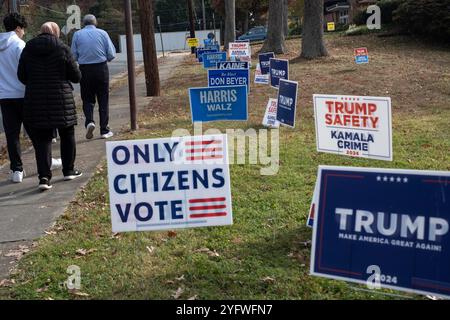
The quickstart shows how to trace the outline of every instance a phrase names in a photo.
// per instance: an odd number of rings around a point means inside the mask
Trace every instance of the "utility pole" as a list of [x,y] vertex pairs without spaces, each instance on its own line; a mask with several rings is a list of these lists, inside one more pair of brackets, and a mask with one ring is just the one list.
[[202,6],[203,22],[203,30],[206,30],[207,29],[206,16],[205,4],[205,0],[202,0]]
[[130,110],[131,130],[134,131],[137,129],[137,119],[136,96],[136,91],[135,68],[134,43],[133,29],[132,22],[132,17],[131,0],[124,0],[126,31],[127,54],[128,70],[129,96],[130,106]]
[[160,96],[160,81],[155,39],[154,18],[153,1],[143,0],[139,0],[141,33],[143,50],[145,70],[147,96]]
[[[188,12],[189,16],[190,28],[190,38],[195,38],[195,24],[193,10],[193,5],[192,0],[187,0]],[[191,54],[195,53],[195,47],[192,47],[191,50]]]

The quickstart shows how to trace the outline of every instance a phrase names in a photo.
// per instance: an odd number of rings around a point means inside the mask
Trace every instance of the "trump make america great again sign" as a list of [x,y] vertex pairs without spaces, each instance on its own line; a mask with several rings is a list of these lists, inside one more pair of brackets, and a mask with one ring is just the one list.
[[318,193],[317,210],[315,210],[311,268],[311,274],[369,285],[413,292],[438,295],[450,297],[450,172],[364,168],[338,167],[320,166],[318,176]]
[[169,229],[227,225],[232,224],[232,212],[229,170],[226,135],[207,135],[203,136],[142,140],[107,142],[106,147],[107,151],[108,173],[112,227],[113,232],[142,231],[149,231]]
[[381,160],[392,161],[393,157],[392,144],[392,131],[391,98],[385,97],[343,96],[317,94],[313,96],[314,104],[317,150],[320,152],[325,152],[364,158],[369,158]]

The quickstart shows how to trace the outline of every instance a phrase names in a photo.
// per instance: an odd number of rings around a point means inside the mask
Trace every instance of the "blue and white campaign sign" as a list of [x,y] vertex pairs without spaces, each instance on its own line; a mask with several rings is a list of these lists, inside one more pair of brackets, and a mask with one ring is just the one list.
[[256,67],[255,74],[254,83],[257,84],[265,84],[265,85],[269,84],[269,74],[263,75],[261,72],[260,64],[258,63]]
[[274,88],[278,88],[279,83],[280,79],[283,79],[288,80],[289,78],[289,61],[287,60],[271,58],[270,61],[270,85]]
[[365,64],[369,63],[369,60],[368,49],[364,47],[365,48],[356,48],[354,51],[355,60],[356,64]]
[[211,135],[207,136],[183,137],[157,139],[106,142],[112,232],[149,231],[184,228],[228,225],[232,224],[232,213],[227,141],[226,135]]
[[450,298],[450,172],[366,168],[334,167],[320,166],[318,176],[320,188],[318,206],[315,216],[311,260],[311,274],[324,277],[352,282],[422,294],[432,294]]
[[295,120],[297,100],[298,82],[280,79],[279,84],[278,101],[277,114],[276,119],[282,124],[294,128],[295,126]]
[[203,55],[204,53],[208,53],[217,52],[217,51],[209,49],[198,49],[197,51],[197,55],[198,61],[199,63],[203,63]]
[[249,69],[249,63],[247,62],[232,62],[229,61],[225,62],[221,62],[217,63],[216,68],[221,70],[228,69]]
[[350,156],[389,161],[393,160],[392,137],[392,128],[391,99],[388,97],[373,97],[329,95],[316,94],[313,96],[314,104],[317,150],[320,152],[324,152]]
[[275,56],[273,52],[268,52],[270,53],[265,53],[259,54],[259,62],[262,74],[265,75],[269,74],[270,70],[270,60],[271,58],[275,58]]
[[214,50],[218,52],[220,51],[220,45],[216,43],[211,43],[209,44],[205,44],[205,49],[212,50]]
[[247,89],[247,85],[239,85],[241,86],[218,87],[196,88],[190,88],[189,91],[192,121],[197,122],[222,121],[228,120],[233,121],[246,121],[248,118],[248,112],[247,108],[248,104]]
[[209,68],[215,68],[218,62],[221,62],[226,61],[227,57],[227,53],[225,52],[204,52],[202,56],[203,60],[203,64],[204,68],[208,69]]
[[232,70],[234,69],[221,70],[215,69],[213,70],[208,70],[208,86],[210,87],[223,86],[227,86],[246,85],[249,93],[250,89],[250,73],[249,69],[238,69]]

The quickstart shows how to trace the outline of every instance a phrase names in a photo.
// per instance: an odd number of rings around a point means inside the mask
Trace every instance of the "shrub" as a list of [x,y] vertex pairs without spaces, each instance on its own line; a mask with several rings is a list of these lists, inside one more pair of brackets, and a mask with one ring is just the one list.
[[450,39],[450,0],[402,0],[398,8],[394,13],[394,22],[398,24],[401,28],[410,33],[434,38],[446,40]]

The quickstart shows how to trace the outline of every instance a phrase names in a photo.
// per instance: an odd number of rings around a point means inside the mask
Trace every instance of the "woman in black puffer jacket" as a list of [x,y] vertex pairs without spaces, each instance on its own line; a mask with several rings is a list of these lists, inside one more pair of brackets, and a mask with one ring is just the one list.
[[52,177],[51,169],[51,148],[54,129],[58,129],[61,140],[61,151],[64,179],[69,181],[82,175],[80,171],[74,169],[74,165],[76,153],[76,146],[74,132],[74,127],[77,123],[76,107],[73,95],[73,87],[71,83],[79,83],[81,79],[81,73],[71,53],[70,48],[59,40],[60,30],[56,23],[48,22],[42,26],[40,35],[28,42],[22,53],[18,69],[18,78],[26,87],[24,106],[24,122],[35,149],[39,178],[39,189],[47,190],[52,187],[50,181]]

